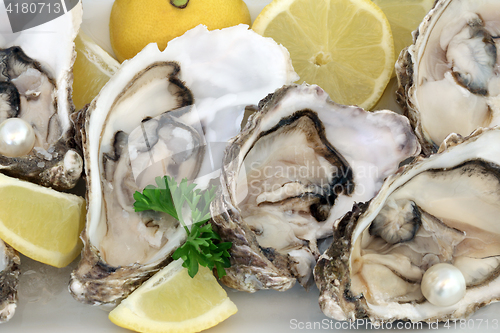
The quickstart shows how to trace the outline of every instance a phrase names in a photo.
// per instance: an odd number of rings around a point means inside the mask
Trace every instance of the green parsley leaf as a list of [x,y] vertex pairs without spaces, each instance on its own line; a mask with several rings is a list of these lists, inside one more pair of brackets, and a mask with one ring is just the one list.
[[171,193],[168,185],[166,179],[163,181],[161,177],[157,177],[156,180],[158,187],[156,187],[153,185],[149,185],[144,189],[142,194],[136,191],[133,196],[135,200],[134,207],[135,211],[139,212],[147,210],[151,210],[163,212],[168,214],[178,220],[177,213],[173,204]]
[[[184,228],[187,234],[186,242],[175,251],[172,256],[173,260],[183,259],[183,267],[187,268],[189,276],[194,277],[198,271],[198,264],[216,270],[219,278],[226,275],[225,269],[230,267],[230,255],[228,251],[232,246],[232,242],[222,242],[220,236],[212,229],[212,225],[208,221],[212,218],[209,210],[211,201],[215,198],[215,186],[203,192],[196,188],[196,184],[188,184],[187,179],[183,179],[178,185],[173,178],[166,176],[156,178],[157,187],[148,184],[142,193],[135,192],[134,197],[135,201],[134,208],[136,212],[151,210],[167,213],[179,221]],[[182,217],[182,208],[186,203],[190,209],[192,222],[190,230]]]

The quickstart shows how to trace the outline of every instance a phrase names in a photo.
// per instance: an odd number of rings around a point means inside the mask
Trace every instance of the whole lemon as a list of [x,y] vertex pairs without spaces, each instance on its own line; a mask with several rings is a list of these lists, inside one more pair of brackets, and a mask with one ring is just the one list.
[[242,23],[250,25],[251,21],[249,11],[245,3],[241,0],[116,0],[113,5],[110,18],[110,36],[112,48],[120,62],[133,57],[151,42],[156,42],[160,50],[164,50],[168,42],[200,24],[206,25],[209,30],[220,29]]

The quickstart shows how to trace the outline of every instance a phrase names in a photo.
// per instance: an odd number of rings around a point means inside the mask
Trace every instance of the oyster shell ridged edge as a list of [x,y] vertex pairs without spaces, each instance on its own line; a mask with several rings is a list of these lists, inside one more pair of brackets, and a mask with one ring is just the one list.
[[[14,314],[17,305],[18,297],[17,293],[20,271],[20,258],[17,252],[11,247],[8,244],[4,243],[5,249],[5,255],[8,260],[8,262],[4,270],[0,272],[0,323],[10,320]],[[1,239],[0,242],[4,242]]]
[[413,58],[421,44],[425,43],[421,36],[425,35],[428,30],[432,29],[431,20],[434,14],[440,11],[442,7],[447,6],[448,0],[436,0],[433,7],[424,18],[417,29],[413,33],[413,44],[403,49],[395,63],[395,70],[398,83],[398,88],[396,91],[396,100],[403,110],[403,114],[408,118],[413,129],[422,147],[422,155],[428,156],[438,151],[438,147],[423,131],[417,109],[409,96],[413,95],[415,89],[414,82]]

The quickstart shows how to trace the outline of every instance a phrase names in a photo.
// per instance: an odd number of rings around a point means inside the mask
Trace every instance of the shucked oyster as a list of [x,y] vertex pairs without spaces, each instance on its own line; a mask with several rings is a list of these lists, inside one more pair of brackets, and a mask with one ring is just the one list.
[[345,106],[334,103],[320,87],[305,85],[286,86],[261,101],[258,112],[253,115],[241,133],[234,138],[225,153],[221,178],[221,192],[210,206],[214,225],[224,240],[234,242],[230,251],[232,266],[222,280],[229,287],[252,292],[261,289],[287,290],[298,279],[300,283],[307,286],[312,275],[312,270],[319,255],[316,240],[330,236],[334,222],[351,208],[354,202],[368,200],[376,194],[386,176],[396,171],[400,162],[419,153],[420,148],[406,118],[389,111],[367,112],[355,106]]
[[[133,207],[133,193],[154,182],[154,177],[168,172],[170,160],[154,174],[150,172],[144,175],[132,170],[131,161],[141,161],[152,149],[163,151],[167,154],[178,148],[187,152],[187,146],[198,140],[199,134],[180,119],[171,115],[181,116],[189,113],[193,96],[178,78],[179,66],[172,62],[162,61],[160,51],[150,48],[122,66],[91,104],[85,117],[85,125],[82,129],[87,187],[87,222],[83,235],[84,247],[80,264],[72,274],[70,290],[77,299],[83,302],[95,304],[113,302],[122,298],[136,288],[159,266],[167,263],[170,255],[181,243],[185,237],[184,232],[177,222],[161,214],[151,214],[135,213]],[[180,162],[179,168],[183,170],[183,164],[200,164],[199,152],[192,150]],[[175,145],[168,140],[175,134],[176,130],[182,132]]]
[[414,43],[401,53],[396,68],[399,81],[398,98],[404,109],[421,142],[424,153],[428,154],[435,151],[448,134],[453,133],[468,135],[478,127],[488,127],[500,124],[500,54],[499,50],[500,24],[500,3],[495,0],[439,0],[420,25],[416,33]]
[[[498,220],[500,206],[500,129],[479,130],[465,140],[455,135],[446,140],[442,148],[448,147],[445,151],[413,163],[397,174],[388,178],[377,196],[369,203],[355,205],[353,210],[342,219],[334,233],[332,245],[320,258],[315,269],[315,278],[320,291],[320,307],[327,316],[340,320],[351,320],[368,317],[373,321],[394,320],[428,321],[458,319],[471,314],[479,308],[500,299],[500,226]],[[436,306],[424,297],[421,288],[424,272],[437,263],[451,264],[460,270],[466,283],[465,296],[455,304],[448,306]]]
[[17,288],[19,276],[19,270],[20,260],[18,255],[15,250],[1,240],[0,241],[0,323],[8,321],[14,314],[17,303]]
[[[146,185],[154,184],[157,176],[170,175],[179,181],[183,178],[197,179],[213,171],[210,161],[216,166],[219,162],[215,157],[222,154],[224,146],[209,144],[218,141],[225,142],[238,131],[246,104],[256,104],[268,92],[296,79],[286,50],[270,40],[262,37],[242,26],[211,32],[202,27],[195,28],[182,37],[171,42],[164,52],[160,52],[155,44],[151,44],[135,57],[123,64],[90,105],[83,118],[85,123],[81,130],[86,170],[88,210],[86,226],[83,236],[84,248],[79,266],[72,274],[70,290],[76,299],[85,303],[114,305],[126,296],[157,270],[168,263],[173,252],[184,241],[186,233],[179,223],[168,215],[150,212],[136,213],[133,208],[135,191],[142,191]],[[252,75],[238,80],[228,80],[232,73],[252,71]],[[193,85],[192,90],[181,79]]]
[[59,189],[72,188],[79,179],[83,165],[80,155],[74,150],[73,129],[69,116],[74,110],[71,96],[72,78],[72,68],[75,57],[73,41],[78,32],[82,17],[82,6],[79,2],[71,11],[49,22],[18,33],[9,33],[10,29],[6,13],[1,13],[0,33],[0,123],[10,118],[20,118],[33,128],[35,139],[34,146],[28,154],[18,152],[22,155],[0,152],[0,171],[9,175]]

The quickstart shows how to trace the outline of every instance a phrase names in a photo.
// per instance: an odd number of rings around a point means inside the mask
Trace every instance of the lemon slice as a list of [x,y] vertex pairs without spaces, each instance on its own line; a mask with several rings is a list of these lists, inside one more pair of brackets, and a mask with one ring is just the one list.
[[189,276],[186,268],[182,267],[182,261],[178,260],[173,262],[156,274],[118,305],[109,315],[109,319],[117,325],[122,327],[140,332],[196,332],[210,328],[221,322],[237,312],[235,304],[228,298],[226,293],[208,268],[200,266],[197,274],[193,279]]
[[83,108],[86,104],[91,102],[93,99],[116,71],[120,65],[118,62],[99,46],[89,37],[80,31],[75,41],[75,45],[77,54],[73,69],[74,78],[73,81],[73,101],[77,110]]
[[375,4],[379,6],[386,16],[390,24],[393,36],[394,42],[395,59],[397,59],[402,49],[412,44],[412,31],[416,30],[426,14],[433,7],[435,0],[372,0]]
[[0,229],[0,238],[23,254],[35,260],[57,267],[64,267],[78,256],[83,246],[79,238],[85,222],[85,200],[75,195],[60,192],[34,184],[0,174]]
[[369,110],[381,96],[390,78],[394,64],[393,42],[389,24],[384,14],[371,0],[274,0],[258,15],[251,29],[264,36],[270,37],[287,48],[290,53],[294,69],[300,76],[299,83],[303,81],[321,86],[335,102],[348,105],[358,105]]

